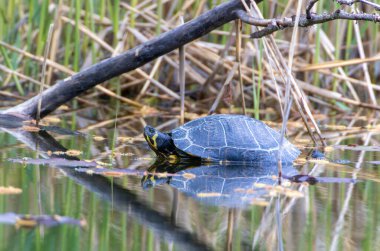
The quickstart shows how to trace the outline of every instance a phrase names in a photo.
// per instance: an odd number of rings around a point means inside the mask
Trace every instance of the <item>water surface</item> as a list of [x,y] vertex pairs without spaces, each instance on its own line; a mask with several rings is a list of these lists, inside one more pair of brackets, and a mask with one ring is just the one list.
[[[168,167],[157,176],[158,169],[151,167],[156,159],[141,136],[142,126],[138,118],[131,117],[128,123],[123,124],[114,129],[103,129],[83,130],[84,135],[70,135],[66,132],[52,130],[45,132],[30,132],[19,129],[1,129],[0,134],[0,186],[6,187],[10,186],[22,189],[22,193],[0,195],[0,214],[11,212],[19,214],[46,215],[61,215],[85,221],[87,226],[62,224],[51,228],[41,226],[29,228],[4,224],[0,224],[1,250],[54,250],[58,247],[62,250],[223,250],[346,250],[380,250],[380,241],[377,233],[380,228],[379,213],[379,154],[378,143],[380,139],[376,127],[356,129],[324,127],[324,134],[328,139],[327,158],[331,161],[305,160],[311,149],[306,147],[311,141],[301,132],[290,132],[291,141],[304,149],[302,155],[294,166],[285,167],[284,173],[290,175],[302,174],[330,178],[316,184],[284,182],[282,188],[276,185],[276,172],[267,166],[243,167],[214,165],[197,167],[192,166]],[[112,168],[112,172],[107,170],[101,175],[86,171],[78,171],[79,165],[70,165],[59,162],[46,162],[42,160],[67,156],[73,162],[80,160],[92,160],[94,164],[86,169]],[[168,118],[163,128],[168,130],[176,126],[176,120]],[[79,119],[78,128],[87,127]],[[116,172],[114,168],[123,168],[126,172]],[[33,165],[28,160],[41,160]],[[252,168],[266,172],[253,172]],[[149,123],[154,124],[154,119],[148,119]],[[67,150],[77,150],[81,152],[72,151],[67,155]],[[19,162],[24,157],[24,163]]]

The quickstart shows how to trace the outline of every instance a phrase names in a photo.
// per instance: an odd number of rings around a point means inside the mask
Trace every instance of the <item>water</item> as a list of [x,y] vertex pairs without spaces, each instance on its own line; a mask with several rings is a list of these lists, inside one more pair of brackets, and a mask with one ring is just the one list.
[[[52,228],[42,227],[29,228],[0,224],[1,250],[58,250],[106,250],[282,250],[380,250],[378,230],[380,226],[379,216],[380,201],[377,196],[379,192],[379,156],[377,147],[379,138],[376,128],[346,132],[342,128],[323,132],[329,137],[327,157],[332,161],[299,161],[285,173],[290,175],[309,174],[315,177],[328,177],[337,179],[327,179],[314,185],[303,183],[295,184],[285,180],[282,188],[275,186],[275,171],[266,173],[254,172],[248,167],[205,166],[182,170],[186,167],[166,167],[163,174],[157,176],[158,168],[152,166],[155,157],[139,134],[142,129],[138,122],[121,125],[118,134],[131,138],[119,138],[113,154],[111,150],[114,129],[101,129],[86,131],[85,135],[62,135],[67,133],[58,131],[37,133],[16,129],[3,129],[0,133],[0,186],[20,188],[23,193],[11,195],[0,195],[0,214],[11,212],[21,214],[65,216],[86,221],[86,226],[62,224]],[[93,172],[80,172],[74,169],[78,166],[56,161],[49,162],[42,159],[64,156],[65,149],[76,149],[82,153],[71,151],[72,162],[85,159],[98,160],[91,167]],[[113,169],[101,175],[93,174],[102,170],[94,166]],[[304,146],[306,141],[292,138],[291,142]],[[228,190],[212,190],[221,184]],[[154,182],[144,188],[142,186],[148,179]],[[118,172],[113,168],[126,168],[127,172]],[[100,142],[93,135],[100,135],[105,138]],[[262,175],[259,183],[253,175]],[[306,157],[308,150],[304,148],[302,157]],[[34,164],[26,164],[36,159],[41,159]],[[188,189],[183,188],[184,180]],[[264,170],[272,170],[267,166]]]

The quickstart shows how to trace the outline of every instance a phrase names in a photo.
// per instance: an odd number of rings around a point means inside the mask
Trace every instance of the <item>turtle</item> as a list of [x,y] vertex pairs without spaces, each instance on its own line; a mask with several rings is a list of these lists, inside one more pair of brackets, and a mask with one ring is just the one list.
[[[272,162],[277,160],[281,137],[280,133],[271,128],[261,121],[242,115],[221,114],[217,115],[211,115],[190,121],[166,134],[150,126],[144,127],[144,136],[149,146],[156,154],[160,158],[170,160],[177,162],[180,160],[198,160],[210,162],[218,162],[222,161],[233,162]],[[301,151],[284,138],[282,149],[281,161],[286,163],[295,161]]]

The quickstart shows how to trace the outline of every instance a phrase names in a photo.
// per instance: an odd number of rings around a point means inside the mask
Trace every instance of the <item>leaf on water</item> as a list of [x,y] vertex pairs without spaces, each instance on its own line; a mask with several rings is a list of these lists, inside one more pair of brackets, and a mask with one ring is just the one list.
[[127,152],[125,153],[119,153],[120,156],[127,156],[128,157],[133,156],[136,154],[131,152]]
[[86,220],[80,220],[68,217],[56,215],[26,215],[16,214],[11,212],[7,212],[9,213],[0,214],[0,224],[11,224],[16,226],[16,228],[33,228],[37,226],[42,226],[51,227],[65,224],[76,225],[82,227],[86,226]]
[[69,149],[71,150],[67,150],[66,153],[68,156],[78,156],[82,154],[82,151],[73,149]]
[[32,228],[36,226],[37,226],[38,222],[36,220],[25,217],[26,218],[19,218],[17,219],[15,224],[16,228]]
[[271,188],[269,193],[271,197],[272,196],[283,195],[292,198],[300,198],[304,196],[304,194],[303,193],[298,191],[299,190],[295,190],[288,188],[287,188],[283,186],[278,185]]
[[25,125],[36,125],[36,120],[32,119],[30,120],[24,120],[22,123]]
[[184,173],[182,176],[187,179],[189,180],[190,179],[196,178],[196,175],[195,175],[191,173]]
[[333,147],[336,149],[343,150],[360,151],[380,151],[380,146],[375,145],[367,146],[361,145],[357,145],[351,144],[353,145],[337,145]]
[[62,105],[58,107],[57,110],[68,111],[71,109],[66,105]]
[[[127,175],[134,176],[142,176],[145,174],[142,172],[137,170],[122,168],[105,168],[101,167],[93,168],[86,168],[78,167],[80,168],[76,168],[75,171],[90,174],[88,175],[98,174],[96,175],[110,176],[119,177]],[[150,173],[144,173],[147,175]]]
[[308,160],[310,163],[323,164],[328,164],[331,163],[327,160],[323,159],[316,159],[312,158]]
[[277,191],[273,190],[270,190],[268,194],[268,196],[272,197],[276,197],[278,195]]
[[86,169],[86,174],[91,175],[92,175],[96,172],[92,169],[88,169],[87,171]]
[[129,152],[122,153],[117,151],[116,151],[114,152],[113,153],[113,157],[130,157],[136,155],[135,153]]
[[304,197],[304,194],[303,193],[296,190],[287,189],[282,193],[286,196],[290,198],[300,198]]
[[136,158],[136,160],[150,160],[153,158],[147,157],[140,157]]
[[24,125],[22,128],[22,130],[30,132],[39,132],[40,130],[40,128],[33,126]]
[[49,123],[56,124],[61,122],[61,119],[57,117],[45,117],[43,120],[43,122]]
[[53,151],[52,153],[55,155],[65,155],[65,152],[61,151]]
[[104,166],[108,167],[106,166],[111,167],[112,167],[112,164],[100,161],[95,161],[96,164],[104,167]]
[[324,125],[324,128],[330,130],[344,130],[348,129],[347,126],[343,125]]
[[310,141],[310,139],[308,138],[295,138],[294,141],[298,143],[305,144],[309,143]]
[[330,146],[326,146],[325,148],[324,146],[324,151],[327,152],[332,152],[334,149],[334,147]]
[[[327,166],[332,167],[336,167],[341,168],[348,167],[344,164],[348,164],[351,162],[343,163],[345,162],[341,163],[330,162],[326,164]],[[345,160],[341,160],[339,161],[343,161]]]
[[285,188],[280,185],[276,185],[271,188],[272,189],[278,192],[282,192]]
[[90,161],[86,160],[87,161],[77,160],[70,160],[62,158],[39,159],[21,158],[23,159],[7,159],[15,163],[27,164],[38,165],[57,165],[69,167],[79,167],[77,166],[84,167],[94,167],[97,165],[94,161]]
[[106,140],[107,139],[101,136],[94,136],[92,137],[94,141],[98,141],[98,142]]
[[257,192],[253,189],[247,189],[246,192],[248,194],[253,194]]
[[269,205],[269,202],[264,200],[256,199],[252,199],[250,202],[251,205],[259,206],[263,206],[264,207]]
[[263,188],[268,187],[268,185],[263,183],[254,183],[254,186],[258,188]]
[[284,180],[284,178],[281,183],[282,186],[286,187],[290,187],[292,183],[288,180]]
[[102,175],[109,177],[121,177],[126,175],[125,173],[114,171],[105,171],[107,172],[102,172]]
[[6,187],[0,186],[0,195],[7,194],[18,194],[22,193],[22,189],[13,187],[11,186]]
[[299,158],[298,158],[293,162],[297,165],[302,165],[306,163],[307,163],[307,162],[306,158],[301,157]]
[[237,188],[233,190],[235,191],[234,192],[240,193],[244,193],[246,190],[242,188]]
[[203,198],[208,197],[219,197],[223,195],[220,193],[212,192],[210,193],[199,193],[198,192],[197,197]]
[[121,142],[122,143],[132,143],[134,142],[134,138],[132,137],[117,137],[117,141]]

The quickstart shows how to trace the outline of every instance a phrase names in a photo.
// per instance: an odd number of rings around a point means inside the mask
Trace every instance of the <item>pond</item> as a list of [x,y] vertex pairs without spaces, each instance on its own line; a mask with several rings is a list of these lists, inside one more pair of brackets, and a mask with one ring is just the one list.
[[[376,194],[380,191],[379,156],[379,129],[372,120],[369,127],[365,117],[341,118],[338,126],[326,119],[320,120],[323,135],[327,140],[326,159],[311,159],[312,144],[300,122],[289,122],[289,140],[302,149],[302,154],[293,165],[284,165],[281,186],[277,184],[277,166],[261,164],[239,166],[235,165],[156,165],[155,157],[142,136],[143,124],[139,116],[130,115],[119,119],[118,124],[98,124],[84,116],[78,116],[75,124],[79,131],[69,131],[70,125],[56,118],[44,121],[50,125],[37,132],[31,128],[3,128],[0,132],[0,185],[6,192],[0,195],[0,250],[7,250],[72,250],[346,250],[380,250],[379,230],[380,226],[379,214],[380,202]],[[168,131],[178,125],[177,118],[168,116],[159,118],[146,118],[147,123]],[[44,221],[19,215],[47,216]],[[9,192],[9,187],[14,187],[18,192]],[[271,127],[280,128],[278,124],[270,123]],[[53,221],[56,226],[48,227]]]

